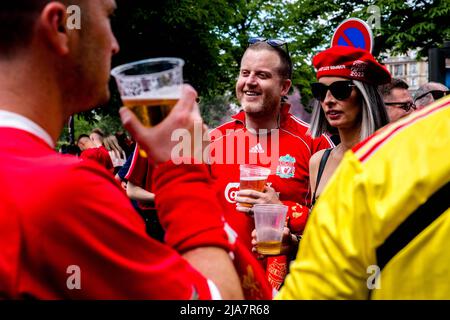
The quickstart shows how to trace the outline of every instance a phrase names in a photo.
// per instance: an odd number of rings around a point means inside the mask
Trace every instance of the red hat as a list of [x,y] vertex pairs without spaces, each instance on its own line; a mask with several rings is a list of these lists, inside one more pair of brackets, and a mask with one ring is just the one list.
[[379,85],[391,82],[391,76],[388,70],[384,66],[377,62],[370,52],[362,49],[346,46],[334,46],[316,55],[313,59],[313,64],[317,71],[317,79],[318,79],[324,76],[334,76],[347,78],[369,83],[375,85]]

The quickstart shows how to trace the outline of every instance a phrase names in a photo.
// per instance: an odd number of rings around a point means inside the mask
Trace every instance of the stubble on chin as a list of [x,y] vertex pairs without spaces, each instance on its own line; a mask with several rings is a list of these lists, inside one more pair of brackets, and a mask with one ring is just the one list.
[[241,104],[243,110],[247,113],[254,114],[252,113],[257,113],[261,112],[263,108],[259,105],[255,105],[249,104],[243,103],[245,104]]
[[270,110],[268,110],[263,106],[259,105],[257,106],[248,106],[248,104],[245,108],[243,105],[243,109],[247,115],[251,116],[251,117],[256,119],[259,118],[265,118],[271,114]]

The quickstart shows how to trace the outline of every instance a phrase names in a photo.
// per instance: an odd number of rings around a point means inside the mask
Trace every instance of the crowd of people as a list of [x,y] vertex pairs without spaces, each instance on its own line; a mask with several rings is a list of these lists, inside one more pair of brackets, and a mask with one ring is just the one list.
[[[332,46],[313,57],[317,81],[310,86],[315,100],[310,125],[291,115],[285,98],[291,87],[293,66],[285,40],[250,38],[241,60],[235,91],[242,110],[228,122],[210,131],[209,160],[176,165],[171,152],[177,142],[171,140],[171,132],[181,128],[193,133],[197,123],[202,123],[195,89],[185,84],[180,99],[166,119],[154,128],[144,127],[129,109],[121,108],[120,115],[123,125],[136,142],[134,147],[124,141],[124,134],[106,135],[98,128],[77,138],[79,157],[55,152],[55,144],[68,117],[106,103],[110,96],[108,84],[112,56],[120,50],[108,19],[116,8],[115,0],[72,0],[83,9],[83,32],[65,28],[69,1],[22,0],[1,8],[7,12],[7,21],[0,21],[0,47],[0,175],[6,183],[0,207],[0,298],[14,299],[324,299],[449,298],[450,254],[445,248],[450,235],[449,184],[450,100],[448,88],[438,83],[427,83],[412,96],[405,81],[392,78],[388,70],[366,50],[352,47]],[[283,204],[289,207],[284,230],[282,254],[277,256],[256,255],[252,206],[256,204]],[[263,191],[239,190],[239,164],[249,163],[269,167],[271,172]],[[80,288],[68,287],[68,270],[75,265],[82,271]],[[191,141],[192,155],[204,154],[204,144]],[[372,284],[367,270],[375,266],[379,272]]]

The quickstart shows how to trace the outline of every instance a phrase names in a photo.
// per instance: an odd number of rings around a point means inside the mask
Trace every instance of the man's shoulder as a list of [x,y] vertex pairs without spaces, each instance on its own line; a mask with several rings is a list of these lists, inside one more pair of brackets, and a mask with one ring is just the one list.
[[[131,218],[130,214],[133,210],[125,194],[113,177],[111,173],[94,162],[88,161],[61,161],[60,165],[54,166],[53,172],[48,172],[45,192],[41,193],[42,201],[42,205],[36,205],[41,209],[36,210],[35,218],[38,218],[54,220],[53,227],[59,223],[63,224],[74,219],[85,222],[89,221],[93,223],[91,226],[99,226],[103,224],[109,224],[116,219],[122,219],[126,220]],[[59,213],[57,218],[54,216],[56,212],[63,213],[64,219]],[[48,213],[42,212],[46,208],[52,208]]]
[[288,136],[298,141],[307,146],[311,153],[312,154],[324,148],[334,147],[334,144],[330,138],[326,134],[320,135],[322,136],[316,138],[312,137],[308,131],[310,127],[308,123],[300,119],[289,113],[288,112],[281,128],[284,133]]
[[[401,119],[382,128],[372,135],[355,146],[352,150],[360,162],[365,162],[373,157],[378,155],[382,158],[389,158],[390,154],[390,150],[400,150],[398,149],[411,150],[419,146],[417,152],[431,152],[436,145],[446,145],[449,136],[448,117],[450,113],[450,97],[435,103],[429,107],[413,113],[407,117]],[[431,142],[429,134],[423,134],[424,131],[428,133],[433,129],[435,133]],[[411,137],[414,137],[415,144],[411,144]],[[431,146],[429,151],[423,146]]]
[[98,148],[90,148],[81,152],[80,156],[83,158],[92,158],[96,157],[96,155],[100,152],[96,149]]
[[292,125],[296,126],[302,130],[303,130],[307,131],[310,127],[310,125],[309,123],[294,115],[290,113],[287,113],[286,117],[288,122],[294,124]]
[[118,188],[118,186],[111,173],[96,162],[87,160],[87,161],[82,160],[80,161],[72,161],[61,164],[59,170],[60,174],[57,182],[63,187],[67,189],[73,189],[73,192],[76,192],[78,188],[89,189],[96,197],[101,193],[103,194],[106,190],[110,190]]
[[310,127],[308,123],[293,115],[289,113],[288,113],[282,127],[282,129],[288,131],[293,134],[309,138],[307,139],[312,139],[312,137],[308,134],[307,133]]
[[289,113],[288,112],[285,119],[282,123],[280,129],[280,136],[282,140],[289,141],[296,141],[307,146],[310,149],[312,149],[312,145],[314,140],[308,132],[309,127],[308,123],[305,122],[300,119]]
[[214,142],[216,141],[216,142],[229,135],[235,135],[241,133],[239,132],[244,132],[244,125],[240,122],[238,120],[232,119],[231,120],[220,125],[209,132],[210,139]]
[[114,180],[111,174],[95,162],[88,160],[82,160],[72,156],[61,155],[56,153],[40,160],[40,164],[33,165],[32,174],[35,174],[37,179],[42,179],[42,183],[48,188],[48,191],[53,191],[58,194],[69,193],[74,197],[78,194],[78,190],[82,189],[97,190],[101,191],[106,186],[115,184]]
[[[73,156],[60,154],[52,150],[38,156],[31,156],[13,153],[3,153],[1,164],[0,173],[8,181],[9,188],[5,193],[10,195],[10,200],[14,203],[31,217],[34,212],[37,219],[54,214],[55,210],[66,212],[79,210],[79,203],[86,198],[100,198],[107,194],[114,199],[118,197],[113,194],[120,189],[111,174],[92,161],[83,161]],[[22,197],[26,194],[26,202]]]
[[230,119],[230,120],[218,126],[211,131],[218,131],[225,134],[226,130],[234,130],[239,128],[239,121],[238,121],[234,119]]

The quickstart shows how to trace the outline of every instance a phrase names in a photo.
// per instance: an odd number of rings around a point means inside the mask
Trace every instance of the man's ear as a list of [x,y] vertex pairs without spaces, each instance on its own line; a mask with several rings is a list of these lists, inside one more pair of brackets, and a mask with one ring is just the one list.
[[291,86],[292,82],[290,79],[286,79],[282,80],[282,88],[281,95],[287,95]]
[[57,1],[48,3],[41,12],[39,19],[39,28],[38,32],[43,36],[45,41],[60,55],[64,55],[68,54],[69,50],[69,38],[66,26],[67,16],[67,9],[65,5]]

